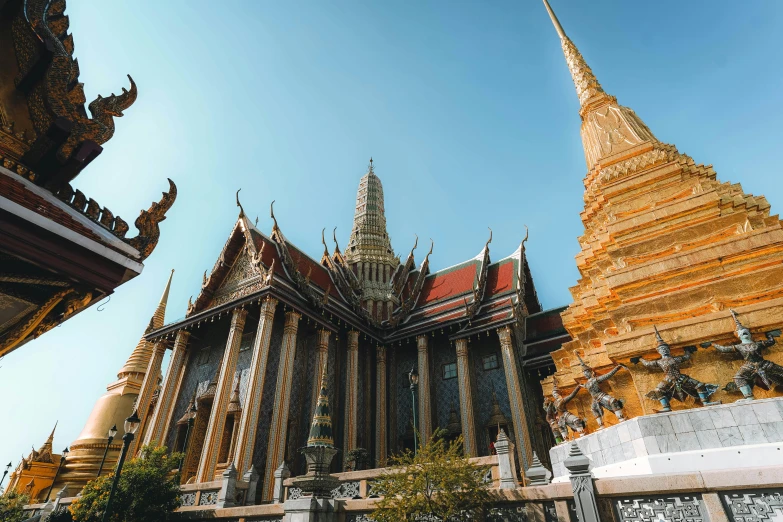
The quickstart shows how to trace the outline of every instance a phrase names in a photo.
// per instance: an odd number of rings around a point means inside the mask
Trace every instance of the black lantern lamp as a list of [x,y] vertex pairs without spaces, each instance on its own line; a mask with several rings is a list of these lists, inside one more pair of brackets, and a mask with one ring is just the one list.
[[62,452],[61,458],[57,469],[44,501],[44,502],[48,502],[54,485],[63,466],[65,464],[66,458],[69,452],[69,448],[67,446]]
[[115,437],[117,433],[117,428],[115,423],[108,431],[107,444],[97,473],[97,477],[100,477],[107,455],[109,448]]
[[1,487],[4,480],[9,471],[12,466],[12,462],[9,462],[7,465],[2,477],[0,480],[0,487]]
[[418,386],[419,376],[414,366],[409,373],[410,388],[412,396],[412,411],[414,442],[414,454],[418,453],[418,433],[417,414],[416,416],[417,408],[416,391]]
[[118,483],[129,446],[134,439],[136,433],[140,427],[141,421],[135,409],[131,416],[126,419],[124,425],[125,434],[122,436],[123,443],[112,485],[112,486],[102,518],[102,522],[106,522],[110,519],[111,505]]

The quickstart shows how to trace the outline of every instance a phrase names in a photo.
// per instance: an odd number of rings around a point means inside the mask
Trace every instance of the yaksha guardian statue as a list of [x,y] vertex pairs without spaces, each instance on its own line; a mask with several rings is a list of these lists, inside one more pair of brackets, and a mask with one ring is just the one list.
[[696,346],[685,347],[685,355],[672,357],[667,343],[663,341],[656,327],[654,327],[657,343],[656,349],[661,356],[658,360],[650,361],[636,357],[630,359],[632,363],[637,364],[641,362],[645,368],[658,370],[664,372],[664,379],[657,385],[656,389],[647,393],[646,397],[660,402],[662,406],[661,412],[671,411],[670,401],[673,397],[682,403],[688,395],[700,400],[703,405],[714,404],[709,402],[710,396],[718,389],[717,385],[703,383],[687,375],[680,372],[681,366],[691,359],[691,354],[696,351]]
[[753,341],[750,330],[741,324],[735,312],[730,310],[736,326],[736,334],[742,343],[726,346],[710,342],[701,343],[702,347],[706,348],[712,345],[720,352],[725,353],[738,352],[745,361],[734,377],[734,383],[743,395],[743,400],[754,400],[753,387],[757,377],[768,389],[777,385],[783,385],[783,367],[765,359],[762,355],[763,349],[773,346],[776,342],[775,338],[781,335],[780,329],[766,333],[767,340]]
[[617,372],[626,367],[623,365],[618,365],[610,371],[600,376],[589,366],[584,362],[578,352],[574,352],[578,359],[583,370],[583,374],[587,380],[583,386],[590,394],[592,398],[591,410],[595,416],[598,425],[598,429],[602,429],[604,426],[603,418],[604,410],[608,410],[614,413],[620,422],[625,420],[623,412],[624,401],[616,398],[606,393],[601,389],[600,384],[614,376]]
[[553,437],[555,438],[556,444],[561,444],[567,437],[567,429],[565,434],[561,430],[559,422],[559,417],[553,400],[548,397],[544,399],[543,407],[545,414],[547,423],[549,424]]
[[578,393],[582,386],[579,383],[574,390],[566,397],[562,397],[558,385],[557,379],[553,377],[553,385],[552,396],[554,400],[554,405],[556,409],[558,417],[558,422],[561,433],[567,436],[569,428],[579,436],[583,435],[586,424],[585,420],[567,410],[567,405]]

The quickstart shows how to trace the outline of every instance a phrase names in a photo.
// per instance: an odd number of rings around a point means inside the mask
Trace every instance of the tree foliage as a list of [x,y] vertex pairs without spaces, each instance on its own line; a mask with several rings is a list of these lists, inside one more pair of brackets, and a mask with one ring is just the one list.
[[[112,503],[109,521],[115,522],[162,522],[180,505],[178,477],[171,477],[171,472],[178,467],[182,455],[178,452],[168,455],[165,447],[156,448],[150,445],[142,448],[140,457],[129,461],[124,465]],[[100,522],[107,503],[114,477],[114,473],[89,481],[81,495],[71,504],[70,511],[75,522]]]
[[10,491],[5,494],[0,496],[0,522],[20,522],[28,518],[28,515],[23,512],[23,506],[29,502],[29,496],[24,493],[18,493],[15,491]]
[[461,436],[449,443],[437,433],[421,447],[416,455],[408,450],[391,458],[392,465],[389,471],[374,481],[372,487],[374,492],[383,496],[370,516],[377,522],[404,522],[420,520],[433,520],[433,516],[442,521],[474,520],[482,518],[490,501],[489,485],[483,481],[489,467],[473,464],[463,453]]

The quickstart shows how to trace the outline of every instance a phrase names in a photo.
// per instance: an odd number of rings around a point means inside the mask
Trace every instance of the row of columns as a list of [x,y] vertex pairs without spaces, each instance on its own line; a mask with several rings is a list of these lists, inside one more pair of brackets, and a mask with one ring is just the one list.
[[[249,471],[251,466],[270,350],[271,338],[277,300],[268,296],[261,306],[259,321],[254,340],[246,394],[239,421],[233,461],[239,476]],[[285,324],[266,462],[263,478],[263,499],[272,499],[274,483],[273,473],[285,456],[286,443],[298,327],[301,316],[297,311],[287,311],[285,317]],[[198,482],[214,481],[220,441],[225,428],[226,416],[234,379],[242,334],[247,314],[242,308],[233,312],[225,351],[219,371],[216,393],[208,423],[197,475]],[[165,441],[172,420],[174,400],[182,382],[188,352],[186,348],[190,333],[183,330],[176,335],[170,364],[153,415],[143,433],[144,444]],[[523,400],[522,389],[510,326],[498,329],[502,358],[506,379],[519,458],[526,469],[532,461],[532,449]],[[457,339],[456,343],[457,371],[462,431],[466,455],[477,456],[478,452],[468,345],[467,339]],[[348,334],[344,430],[344,452],[356,449],[358,442],[359,370],[359,333],[351,330]],[[429,342],[425,334],[417,337],[419,385],[418,406],[419,432],[426,441],[430,438],[433,430]],[[385,465],[387,457],[387,372],[386,347],[378,346],[376,356],[376,449],[377,465]],[[161,342],[156,344],[137,402],[138,411],[146,411],[151,401],[166,346]],[[320,370],[327,361],[330,331],[320,330],[318,334],[316,367]],[[318,396],[314,389],[313,401]]]

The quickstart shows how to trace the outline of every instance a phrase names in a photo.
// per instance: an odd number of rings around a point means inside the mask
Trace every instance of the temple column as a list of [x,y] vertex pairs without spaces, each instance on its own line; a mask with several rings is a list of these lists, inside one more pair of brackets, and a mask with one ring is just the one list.
[[316,373],[313,379],[313,386],[311,396],[311,407],[310,412],[314,413],[320,391],[320,376],[324,365],[328,360],[329,341],[331,333],[330,330],[322,329],[318,331],[318,338],[316,358]]
[[512,332],[510,326],[505,326],[497,330],[500,340],[502,357],[515,436],[518,455],[522,464],[522,469],[527,469],[532,464],[532,445],[524,405],[522,390],[522,385],[518,371],[516,357],[512,339]]
[[271,500],[273,495],[274,479],[273,473],[283,460],[285,456],[291,393],[298,327],[301,314],[294,311],[290,311],[285,314],[284,332],[281,350],[281,356],[278,371],[272,421],[270,427],[270,439],[268,445],[264,477],[263,500]]
[[422,443],[426,443],[430,438],[432,434],[432,422],[429,366],[428,339],[427,335],[421,335],[417,337],[418,359],[418,369],[419,379],[418,392],[419,414],[418,422]]
[[[144,415],[148,412],[154,392],[157,386],[158,378],[160,373],[162,360],[166,350],[165,342],[159,341],[154,346],[152,356],[149,361],[141,388],[135,404],[135,409],[140,416]],[[128,449],[128,455],[134,456],[139,446],[139,441],[143,437],[145,426],[147,419],[142,418],[141,433],[140,437],[134,439]]]
[[359,384],[358,359],[359,332],[351,330],[348,334],[348,350],[347,355],[346,378],[345,417],[344,418],[344,455],[357,447],[358,439],[358,388]]
[[387,377],[386,362],[386,346],[378,346],[377,350],[376,393],[376,456],[377,466],[382,467],[386,466],[387,454],[387,392],[386,381]]
[[478,456],[476,429],[472,392],[472,385],[470,368],[468,354],[468,342],[466,338],[456,340],[457,367],[460,407],[460,415],[464,448],[464,452],[466,456],[474,457]]
[[186,347],[191,333],[185,330],[181,330],[177,333],[166,375],[153,416],[144,439],[144,445],[154,443],[158,446],[163,445],[170,425],[174,399],[178,396],[184,370],[187,352]]
[[243,476],[251,467],[260,410],[264,386],[275,312],[278,301],[268,295],[261,305],[258,325],[253,345],[246,395],[239,421],[239,428],[234,461],[238,476]]
[[232,390],[243,329],[245,324],[247,313],[244,309],[235,309],[232,315],[231,324],[225,350],[223,356],[210,416],[207,426],[201,458],[196,477],[196,483],[207,482],[214,480],[221,438],[224,432],[227,414],[227,409]]

